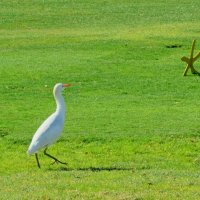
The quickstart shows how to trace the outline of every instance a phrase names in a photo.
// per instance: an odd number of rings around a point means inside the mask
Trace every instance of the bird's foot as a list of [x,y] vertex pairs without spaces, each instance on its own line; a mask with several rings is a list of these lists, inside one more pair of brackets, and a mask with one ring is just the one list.
[[56,159],[55,158],[54,162],[51,163],[51,165],[55,164],[56,162],[56,164],[60,163],[66,165],[69,163],[62,162]]

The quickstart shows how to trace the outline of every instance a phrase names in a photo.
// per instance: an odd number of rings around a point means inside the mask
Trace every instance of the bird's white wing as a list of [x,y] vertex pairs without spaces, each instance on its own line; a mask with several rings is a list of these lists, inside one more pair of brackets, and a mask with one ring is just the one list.
[[63,119],[55,112],[46,119],[38,129],[33,137],[33,138],[28,150],[28,154],[32,154],[36,152],[41,148],[49,146],[57,140],[63,128],[64,124],[64,119]]

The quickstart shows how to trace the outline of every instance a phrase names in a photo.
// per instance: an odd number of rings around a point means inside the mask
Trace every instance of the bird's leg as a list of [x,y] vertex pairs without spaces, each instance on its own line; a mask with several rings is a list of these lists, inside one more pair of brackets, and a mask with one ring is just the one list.
[[40,165],[37,153],[35,153],[35,155],[38,167],[40,168]]
[[59,163],[67,165],[67,163],[61,161],[51,155],[46,152],[47,151],[47,147],[44,151],[44,154],[49,157],[53,159],[54,161],[52,164],[59,162]]

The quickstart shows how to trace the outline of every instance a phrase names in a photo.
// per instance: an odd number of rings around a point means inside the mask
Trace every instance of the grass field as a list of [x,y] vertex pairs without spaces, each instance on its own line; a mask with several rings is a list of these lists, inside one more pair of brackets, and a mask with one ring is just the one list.
[[[195,200],[200,198],[200,77],[189,74],[186,78],[182,76],[185,64],[179,59],[183,56],[189,56],[192,40],[197,39],[195,54],[200,50],[200,0],[171,0],[167,1],[163,0],[152,1],[144,0],[93,0],[33,0],[1,0],[0,5],[0,100],[0,199],[52,199],[118,199],[122,200],[187,199]],[[55,103],[52,94],[53,85],[58,82],[74,84],[63,92],[67,106],[67,118],[62,136],[58,142],[50,148],[49,152],[62,160],[68,162],[68,166],[58,165],[50,165],[51,161],[41,153],[39,155],[42,169],[38,170],[34,156],[27,156],[26,151],[36,130],[46,117],[55,110]],[[195,64],[196,69],[200,71],[200,59]]]

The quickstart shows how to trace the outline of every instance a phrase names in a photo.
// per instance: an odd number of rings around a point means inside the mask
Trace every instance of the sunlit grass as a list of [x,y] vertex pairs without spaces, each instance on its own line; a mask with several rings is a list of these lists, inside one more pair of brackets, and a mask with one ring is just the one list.
[[[197,39],[195,54],[200,48],[198,1],[182,1],[181,4],[175,0],[154,2],[142,1],[117,1],[110,1],[1,1],[0,6],[1,19],[0,30],[0,83],[1,97],[0,156],[1,160],[0,169],[0,198],[5,199],[183,199],[199,199],[200,131],[199,125],[200,119],[200,109],[199,77],[191,75],[184,77],[182,75],[185,65],[180,59],[183,56],[189,56],[192,40]],[[56,82],[73,83],[72,87],[63,92],[67,105],[67,118],[62,136],[58,142],[49,149],[52,154],[68,163],[68,166],[56,165],[50,165],[51,160],[43,155],[42,150],[39,154],[42,169],[38,170],[34,156],[27,156],[26,152],[32,137],[38,127],[45,118],[55,110],[55,104],[52,94],[52,88]],[[200,72],[200,61],[196,61],[195,66]]]

